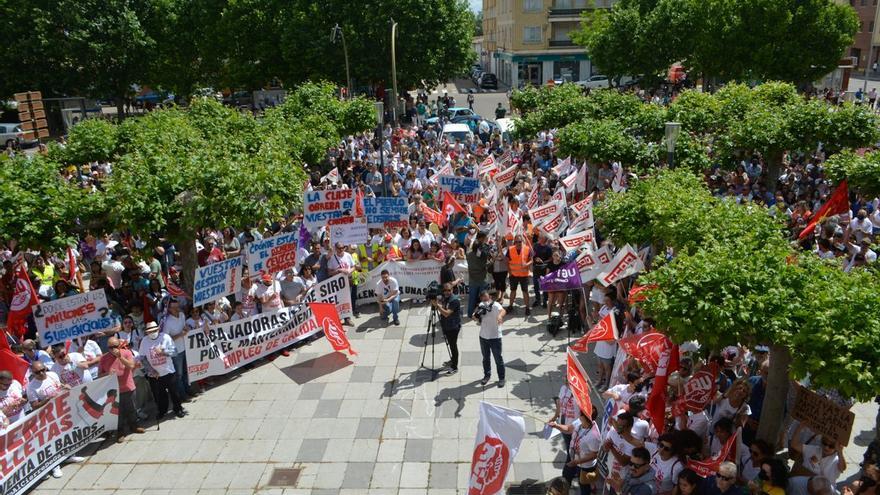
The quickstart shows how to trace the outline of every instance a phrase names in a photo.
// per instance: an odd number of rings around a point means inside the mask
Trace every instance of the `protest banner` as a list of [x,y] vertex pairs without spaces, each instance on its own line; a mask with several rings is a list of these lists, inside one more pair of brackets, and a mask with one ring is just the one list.
[[505,187],[512,183],[517,174],[518,168],[516,165],[513,165],[508,168],[496,174],[493,178],[494,183],[500,188]]
[[186,337],[186,348],[187,370],[191,381],[225,374],[307,338],[323,330],[306,303],[252,316],[248,318],[210,326],[201,331],[189,333]]
[[272,274],[294,267],[297,246],[298,232],[283,232],[274,236],[251,242],[247,244],[247,260],[251,277],[255,277],[261,272]]
[[441,192],[448,191],[454,196],[456,200],[463,204],[473,204],[478,202],[480,198],[480,180],[476,178],[450,175],[439,175],[439,184]]
[[818,394],[799,384],[796,384],[796,392],[794,405],[791,417],[803,423],[813,431],[842,445],[848,445],[849,443],[855,416],[852,411],[839,405],[833,401]]
[[562,202],[557,201],[552,201],[544,205],[529,210],[529,216],[534,226],[539,226],[553,219],[559,215],[563,208]]
[[304,192],[303,211],[303,220],[308,229],[315,229],[328,225],[353,222],[355,211],[355,194],[353,189],[336,189],[334,190],[308,191]]
[[560,238],[559,241],[563,248],[567,251],[577,250],[585,246],[589,252],[594,252],[596,249],[594,234],[591,228],[590,230]]
[[579,232],[586,229],[591,229],[594,225],[594,218],[591,204],[588,207],[582,210],[574,219],[569,229],[569,233],[572,234]]
[[406,198],[396,197],[377,197],[373,198],[364,198],[364,207],[368,228],[386,228],[407,226],[409,217],[409,206]]
[[[369,272],[366,277],[367,281],[357,286],[357,305],[376,303],[376,287],[381,278],[381,271],[387,269],[391,277],[397,280],[399,287],[401,300],[418,299],[423,299],[425,291],[429,284],[434,281],[439,281],[440,270],[442,263],[432,260],[410,262],[394,261],[384,262]],[[455,294],[467,294],[467,266],[465,262],[457,262],[453,267],[454,273],[465,282],[456,286]]]
[[557,291],[565,291],[580,288],[582,286],[576,262],[573,261],[562,266],[556,270],[539,278],[539,286],[542,291],[550,292]]
[[344,274],[340,273],[316,283],[304,296],[302,302],[307,303],[319,302],[324,303],[331,303],[335,305],[340,317],[345,318],[349,318],[353,316],[353,310],[351,298],[350,283],[349,277]]
[[563,213],[564,212],[560,210],[553,218],[535,227],[537,231],[551,239],[557,239],[562,231],[564,231],[567,226],[567,222]]
[[[631,336],[618,340],[621,349],[638,361],[647,372],[653,374],[657,370],[661,356],[666,350],[673,347],[671,340],[664,334],[653,330],[651,331]],[[677,356],[674,358],[677,364]],[[673,368],[678,368],[676,364]]]
[[580,215],[585,209],[592,208],[592,199],[593,201],[592,195],[588,195],[587,197],[582,200],[570,205],[570,207],[575,214],[576,215]]
[[74,295],[56,300],[43,302],[34,307],[33,313],[37,327],[39,338],[43,346],[50,346],[63,343],[67,340],[100,332],[112,330],[120,325],[120,321],[112,315],[103,290],[97,290]]
[[495,495],[505,492],[504,483],[525,435],[525,424],[522,412],[494,405],[487,402],[479,402],[479,420],[470,469],[467,495]]
[[628,244],[617,253],[607,269],[598,276],[597,278],[603,286],[608,287],[616,281],[642,271],[644,267],[635,250]]
[[581,276],[582,282],[586,283],[596,278],[599,274],[603,272],[610,263],[612,257],[609,249],[606,245],[594,252],[587,250],[581,253],[576,260]]
[[112,375],[76,386],[69,390],[63,390],[42,407],[21,418],[0,435],[0,493],[7,495],[17,495],[25,493],[35,484],[41,481],[55,467],[87,445],[101,438],[104,433],[116,429],[118,421],[118,406],[116,402],[118,382],[116,376]]
[[193,306],[199,306],[237,292],[241,288],[242,265],[242,256],[236,256],[229,259],[216,262],[196,269],[194,281]]
[[363,219],[357,219],[355,222],[347,224],[337,224],[329,226],[330,238],[332,244],[339,242],[347,246],[349,245],[366,244],[369,240],[369,228],[367,224],[361,221]]

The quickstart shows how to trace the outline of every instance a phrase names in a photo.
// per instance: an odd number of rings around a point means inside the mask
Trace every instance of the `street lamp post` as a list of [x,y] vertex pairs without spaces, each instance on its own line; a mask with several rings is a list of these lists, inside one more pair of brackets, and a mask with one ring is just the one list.
[[387,187],[385,178],[384,159],[384,142],[383,131],[384,109],[384,102],[378,101],[374,103],[375,107],[377,128],[376,128],[378,143],[379,141],[379,156],[380,164],[378,168],[382,176],[383,196],[387,196]]
[[675,147],[681,131],[681,123],[675,122],[665,122],[665,135],[667,150],[667,159],[670,170],[675,167]]
[[398,116],[398,93],[396,71],[396,38],[397,24],[392,17],[391,44],[392,85],[393,94],[392,105],[393,119],[396,123]]
[[337,23],[331,31],[331,42],[335,43],[338,38],[341,38],[343,46],[345,65],[347,86],[347,96],[350,100],[352,96],[351,78],[350,77],[349,60],[347,50],[347,46],[342,28]]

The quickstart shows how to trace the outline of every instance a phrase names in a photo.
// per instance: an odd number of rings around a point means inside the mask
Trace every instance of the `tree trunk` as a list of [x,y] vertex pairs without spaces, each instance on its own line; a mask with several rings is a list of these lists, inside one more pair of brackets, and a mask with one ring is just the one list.
[[117,119],[120,124],[125,118],[125,99],[121,96],[117,96],[115,99],[117,111]]
[[195,240],[191,237],[185,238],[180,237],[174,239],[174,243],[177,248],[182,268],[180,275],[180,288],[190,295],[193,295],[194,279],[196,270],[198,266],[197,253]]
[[773,446],[777,446],[783,424],[786,404],[790,384],[789,371],[791,356],[787,347],[779,345],[772,345],[770,355],[770,364],[764,401],[759,422],[757,437],[763,439]]
[[773,151],[768,153],[764,156],[766,169],[765,171],[766,177],[766,184],[769,191],[775,193],[777,188],[777,182],[782,170],[782,160],[784,155],[784,151]]

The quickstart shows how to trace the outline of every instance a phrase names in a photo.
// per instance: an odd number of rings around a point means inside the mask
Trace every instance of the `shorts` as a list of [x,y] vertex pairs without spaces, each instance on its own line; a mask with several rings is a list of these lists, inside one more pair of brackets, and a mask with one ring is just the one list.
[[507,287],[507,280],[508,272],[493,272],[492,274],[494,282],[494,289],[498,291],[505,291]]
[[518,277],[511,275],[509,278],[511,289],[515,289],[519,285],[525,293],[528,289],[528,285],[529,277]]

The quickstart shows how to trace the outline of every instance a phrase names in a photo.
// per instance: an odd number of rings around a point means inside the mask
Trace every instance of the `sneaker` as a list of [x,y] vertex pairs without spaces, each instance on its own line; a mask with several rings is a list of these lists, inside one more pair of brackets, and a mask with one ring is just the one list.
[[280,350],[280,354],[285,357],[289,357],[290,355],[290,351],[286,349],[285,349],[281,351]]
[[59,465],[57,466],[52,469],[51,474],[52,477],[57,479],[62,477],[63,476],[63,472]]
[[67,458],[67,462],[72,463],[80,463],[84,462],[87,458],[80,456],[69,456],[71,457]]
[[451,361],[447,361],[442,364],[442,367],[447,368],[451,368]]
[[143,434],[145,433],[145,429],[141,427],[137,427],[133,429],[133,433],[138,434]]
[[401,325],[400,324],[399,320],[395,320],[391,323],[394,325],[397,326]]
[[125,440],[125,435],[118,435],[116,439],[116,443],[123,443]]
[[526,307],[525,310],[525,314],[526,316],[530,316],[531,315],[531,311],[529,307]]
[[485,385],[484,386],[490,381],[490,376],[486,375],[488,376],[484,376],[482,380],[480,381],[481,385]]
[[500,379],[497,384],[498,388],[503,388],[505,385],[505,381],[504,379]]
[[175,412],[175,416],[178,418],[182,418],[186,416],[188,414],[185,410],[181,409],[181,410]]

